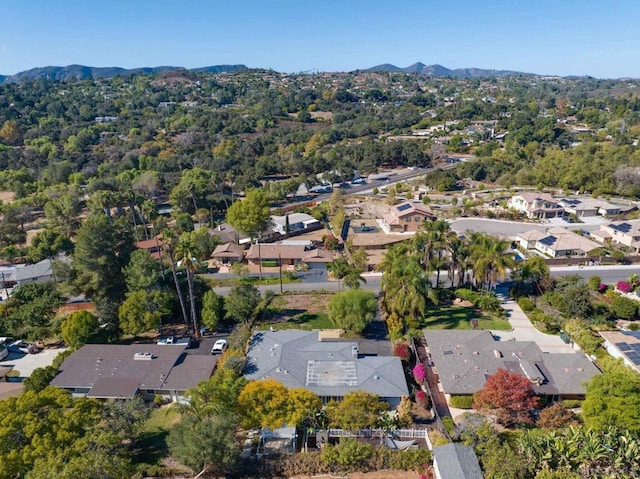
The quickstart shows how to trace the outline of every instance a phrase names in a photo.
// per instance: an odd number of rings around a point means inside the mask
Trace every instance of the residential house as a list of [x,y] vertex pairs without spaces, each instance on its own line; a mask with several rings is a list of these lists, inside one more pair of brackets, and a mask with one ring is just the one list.
[[394,407],[398,405],[402,397],[409,394],[400,358],[391,356],[359,355],[358,342],[335,340],[322,340],[320,332],[316,331],[283,330],[281,331],[261,331],[254,333],[250,340],[244,377],[249,380],[256,380],[274,378],[289,388],[306,388],[321,398],[324,404],[332,399],[341,400],[347,393],[357,390],[363,390],[377,395]]
[[473,447],[455,443],[452,443],[440,446],[433,447],[433,468],[436,479],[482,479],[483,475],[476,455]]
[[438,374],[443,391],[448,398],[452,395],[471,395],[482,389],[488,376],[496,373],[501,368],[529,379],[536,394],[553,400],[570,399],[583,399],[585,394],[585,384],[601,371],[586,357],[580,353],[543,353],[534,341],[496,341],[490,331],[434,330],[423,330],[427,344],[428,354]]
[[243,261],[244,247],[233,243],[225,243],[216,247],[210,257],[224,264],[231,264]]
[[217,356],[188,354],[185,352],[186,346],[174,345],[170,346],[151,344],[115,345],[107,344],[88,344],[79,349],[64,360],[57,375],[50,384],[70,391],[75,396],[83,396],[104,399],[128,399],[138,395],[147,400],[152,400],[157,396],[174,401],[178,401],[184,398],[186,390],[197,386],[199,382],[209,379],[215,370]]
[[601,245],[593,241],[586,237],[572,231],[562,228],[557,227],[548,229],[543,237],[536,240],[535,247],[536,250],[552,258],[569,257],[586,257],[595,249],[601,248]]
[[613,204],[603,199],[582,196],[580,197],[571,197],[558,200],[558,205],[562,206],[567,214],[573,215],[579,218],[586,217],[590,217],[598,215],[606,216],[619,214],[622,206]]
[[633,369],[640,374],[640,331],[603,331],[599,333],[604,339],[603,346],[612,357],[617,358],[621,358],[625,364]]
[[508,202],[508,207],[516,211],[523,213],[530,219],[538,219],[555,218],[564,214],[564,208],[558,204],[556,200],[549,193],[521,193],[512,197]]
[[299,232],[316,230],[322,228],[323,224],[312,216],[305,213],[292,213],[284,216],[271,216],[271,223],[274,230],[283,235]]
[[316,267],[321,267],[326,268],[326,264],[334,261],[334,256],[331,252],[308,246],[307,244],[258,243],[259,244],[251,244],[245,256],[248,262],[254,265],[259,265],[261,261],[263,266],[268,266],[312,264]]
[[526,250],[531,250],[535,249],[536,243],[538,240],[546,236],[547,232],[537,229],[533,229],[523,233],[519,233],[515,236],[515,240],[519,245],[522,248]]
[[398,233],[415,232],[419,230],[425,221],[432,221],[437,218],[430,208],[420,203],[408,201],[391,207],[388,213],[383,215],[382,222],[383,227],[392,233]]
[[153,238],[146,240],[139,241],[135,243],[136,248],[141,249],[148,251],[151,255],[151,257],[157,260],[161,259],[161,255],[167,243],[162,239],[161,235],[158,235]]
[[608,223],[601,225],[600,230],[605,234],[609,235],[612,243],[620,244],[632,248],[637,252],[640,251],[640,220],[630,220],[628,221],[620,221]]

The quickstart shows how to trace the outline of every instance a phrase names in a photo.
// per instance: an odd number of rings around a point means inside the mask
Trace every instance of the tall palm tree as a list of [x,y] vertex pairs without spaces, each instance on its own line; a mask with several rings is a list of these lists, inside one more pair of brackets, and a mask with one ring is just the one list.
[[424,221],[421,231],[414,237],[414,246],[417,251],[422,253],[422,265],[428,273],[436,272],[436,289],[440,285],[440,272],[446,264],[444,256],[447,246],[447,241],[450,231],[450,226],[448,222],[443,220],[437,220],[433,221]]
[[182,234],[178,241],[175,252],[179,267],[184,267],[186,274],[189,292],[190,306],[190,316],[194,334],[197,340],[201,339],[198,325],[195,299],[195,295],[193,285],[193,276],[197,269],[197,261],[195,253],[196,248],[188,234]]
[[502,280],[508,277],[509,269],[514,267],[515,263],[514,259],[507,251],[510,244],[506,241],[489,235],[481,234],[473,236],[473,251],[472,255],[474,259],[473,271],[476,281],[480,282],[481,291],[490,292],[498,280]]
[[178,240],[173,230],[166,230],[162,232],[162,238],[166,245],[171,267],[172,275],[179,301],[184,322],[188,325],[188,320],[184,298],[178,279],[176,267],[177,260],[176,259],[176,249]]

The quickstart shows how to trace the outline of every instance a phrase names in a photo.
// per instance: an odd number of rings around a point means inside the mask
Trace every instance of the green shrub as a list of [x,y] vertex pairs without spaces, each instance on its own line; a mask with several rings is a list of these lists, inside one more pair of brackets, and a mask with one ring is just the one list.
[[275,260],[263,260],[262,262],[262,266],[265,267],[276,267],[277,265],[277,261]]
[[534,310],[535,306],[534,302],[529,298],[527,297],[523,297],[518,300],[518,304],[523,311],[526,312],[530,312]]
[[640,329],[640,325],[636,323],[632,323],[628,325],[628,329],[631,331],[638,331]]
[[455,408],[464,409],[473,409],[473,395],[455,395],[450,398],[450,405]]
[[636,301],[623,296],[617,295],[613,300],[611,307],[613,314],[619,318],[624,319],[631,319],[636,317],[638,309],[638,306]]
[[455,434],[455,424],[452,418],[447,416],[442,418],[442,423],[444,427],[451,437]]
[[469,301],[475,303],[476,300],[479,295],[480,294],[467,288],[460,288],[455,291],[455,296],[463,300]]
[[578,408],[582,406],[582,401],[580,400],[562,400],[561,402],[564,407],[568,409]]

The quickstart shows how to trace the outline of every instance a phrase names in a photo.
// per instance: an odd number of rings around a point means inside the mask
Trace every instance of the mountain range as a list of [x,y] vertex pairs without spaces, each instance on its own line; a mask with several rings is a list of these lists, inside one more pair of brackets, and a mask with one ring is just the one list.
[[34,80],[40,78],[45,78],[53,80],[84,79],[110,78],[121,75],[144,74],[154,74],[178,70],[182,71],[214,73],[227,72],[247,69],[246,65],[220,65],[203,67],[191,69],[186,69],[183,67],[163,66],[153,67],[143,67],[130,69],[126,69],[118,67],[94,67],[79,65],[71,65],[67,66],[51,66],[35,68],[18,73],[14,75],[0,75],[0,84],[5,83],[14,83],[26,80]]
[[482,69],[478,68],[468,68],[450,69],[438,64],[426,65],[420,62],[418,62],[403,68],[390,64],[384,64],[375,66],[361,71],[378,72],[399,72],[419,74],[427,76],[438,77],[476,78],[483,77],[496,77],[513,76],[532,75],[534,74],[507,70]]
[[[26,80],[32,80],[43,78],[54,80],[110,78],[120,75],[147,74],[154,74],[177,70],[181,71],[214,73],[229,72],[247,69],[246,65],[239,64],[235,65],[218,65],[189,69],[171,66],[144,67],[129,69],[117,67],[93,67],[80,65],[58,66],[49,66],[30,69],[13,75],[0,75],[0,83],[14,83]],[[403,68],[390,64],[383,64],[358,71],[375,72],[398,72],[411,73],[435,77],[448,77],[467,78],[494,77],[531,75],[533,74],[514,71],[472,68],[450,69],[438,64],[428,65],[418,62]]]

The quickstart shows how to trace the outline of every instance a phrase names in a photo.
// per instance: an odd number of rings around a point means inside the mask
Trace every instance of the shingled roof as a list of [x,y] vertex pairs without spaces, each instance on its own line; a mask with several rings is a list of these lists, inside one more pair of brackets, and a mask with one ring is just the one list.
[[409,394],[400,359],[396,357],[386,356],[359,356],[357,342],[329,341],[319,341],[319,335],[317,331],[282,330],[284,331],[257,331],[251,338],[244,375],[248,380],[257,380],[272,377],[290,388],[307,388],[319,396],[343,396],[352,390],[364,390],[384,398],[398,398]]
[[472,394],[481,389],[489,376],[495,374],[500,368],[529,378],[537,395],[585,395],[585,384],[595,375],[600,374],[599,369],[581,353],[543,353],[534,341],[496,341],[490,331],[462,331],[424,330],[424,334],[433,363],[437,369],[440,381],[446,394]]

